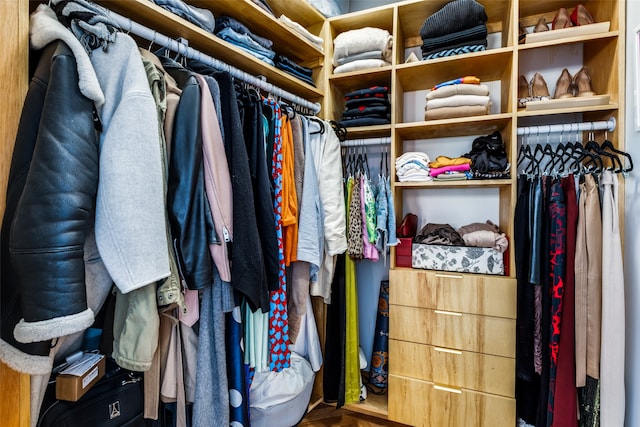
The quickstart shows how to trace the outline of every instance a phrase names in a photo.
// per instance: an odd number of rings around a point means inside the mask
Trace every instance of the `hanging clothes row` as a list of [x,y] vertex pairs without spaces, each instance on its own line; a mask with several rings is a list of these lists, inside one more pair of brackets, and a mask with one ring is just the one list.
[[337,255],[347,250],[343,191],[340,143],[329,122],[297,113],[294,107],[261,93],[261,89],[193,58],[171,59],[165,49],[155,53],[139,48],[104,8],[83,0],[52,0],[51,7],[41,3],[31,17],[31,42],[38,65],[26,100],[11,167],[8,203],[2,229],[2,313],[0,359],[16,370],[33,375],[32,412],[35,420],[54,361],[81,348],[83,331],[93,323],[115,284],[113,328],[105,327],[101,351],[125,369],[145,372],[145,418],[170,420],[169,425],[220,425],[249,425],[250,412],[255,421],[268,416],[270,410],[298,397],[297,406],[280,419],[283,426],[294,425],[306,410],[314,376],[323,362],[310,296],[328,297]]
[[515,213],[515,254],[518,283],[516,369],[516,392],[518,417],[527,425],[568,427],[582,425],[622,425],[624,420],[624,283],[620,235],[618,223],[618,175],[629,173],[633,167],[631,157],[606,140],[599,145],[590,134],[588,143],[571,142],[530,146],[523,140],[518,157],[518,195]]

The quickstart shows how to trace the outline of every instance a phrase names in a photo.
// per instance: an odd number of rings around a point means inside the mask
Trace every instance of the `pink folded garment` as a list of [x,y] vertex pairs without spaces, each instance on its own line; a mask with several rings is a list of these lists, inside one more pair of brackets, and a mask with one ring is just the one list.
[[438,168],[434,168],[430,169],[430,174],[433,178],[434,177],[446,172],[462,172],[470,170],[470,165],[468,164],[462,164],[460,165],[456,165],[446,166]]

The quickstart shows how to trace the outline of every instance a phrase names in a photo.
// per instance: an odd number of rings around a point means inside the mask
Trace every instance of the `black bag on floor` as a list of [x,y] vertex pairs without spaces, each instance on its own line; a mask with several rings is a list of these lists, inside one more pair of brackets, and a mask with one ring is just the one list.
[[142,374],[118,368],[110,370],[108,367],[105,376],[101,379],[76,402],[55,400],[55,380],[50,382],[46,393],[37,426],[42,427],[140,427],[149,425],[143,417],[144,405],[143,379]]

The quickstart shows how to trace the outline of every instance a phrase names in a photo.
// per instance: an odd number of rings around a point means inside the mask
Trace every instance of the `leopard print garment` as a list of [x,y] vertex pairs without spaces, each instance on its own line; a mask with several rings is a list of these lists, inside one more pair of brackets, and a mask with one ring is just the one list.
[[361,207],[360,190],[360,179],[356,179],[350,177],[347,185],[349,205],[348,218],[348,233],[347,238],[348,246],[347,250],[348,254],[352,259],[357,260],[363,259],[364,253]]

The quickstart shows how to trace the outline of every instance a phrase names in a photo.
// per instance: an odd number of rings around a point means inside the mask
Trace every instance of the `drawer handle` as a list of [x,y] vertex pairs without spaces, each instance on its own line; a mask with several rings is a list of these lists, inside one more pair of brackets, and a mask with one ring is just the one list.
[[462,351],[455,350],[451,349],[436,347],[434,347],[434,350],[440,352],[449,353],[451,354],[462,355]]
[[462,394],[462,390],[460,389],[448,387],[437,385],[434,384],[434,389],[451,393]]
[[462,317],[462,313],[456,312],[447,311],[439,310],[435,310],[433,311],[437,314]]
[[435,276],[438,277],[446,278],[459,279],[463,279],[464,277],[460,275],[447,274],[439,273],[435,273]]

